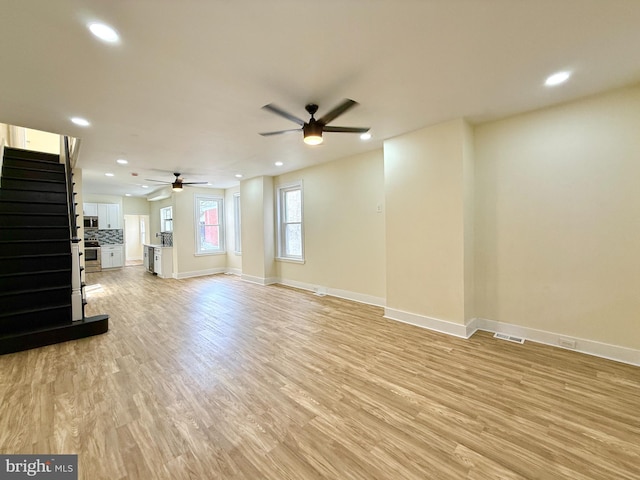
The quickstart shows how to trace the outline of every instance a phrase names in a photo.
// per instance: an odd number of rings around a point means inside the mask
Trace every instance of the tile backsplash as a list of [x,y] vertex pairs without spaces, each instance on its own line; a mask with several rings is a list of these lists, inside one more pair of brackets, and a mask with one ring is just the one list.
[[173,246],[173,233],[171,232],[161,232],[160,235],[161,241],[161,245],[166,246]]
[[123,230],[121,229],[98,230],[92,229],[85,229],[84,235],[85,239],[91,238],[95,238],[99,241],[100,245],[111,245],[122,244],[124,243],[123,236]]

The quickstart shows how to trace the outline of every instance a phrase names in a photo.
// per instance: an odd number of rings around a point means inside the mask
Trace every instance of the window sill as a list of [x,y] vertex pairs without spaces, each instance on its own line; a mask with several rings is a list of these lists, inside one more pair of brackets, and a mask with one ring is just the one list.
[[303,259],[298,259],[283,257],[276,257],[275,260],[278,261],[287,263],[304,264],[305,264],[305,260]]
[[225,251],[220,251],[218,252],[198,252],[194,253],[194,256],[209,256],[222,255],[226,255],[227,252]]

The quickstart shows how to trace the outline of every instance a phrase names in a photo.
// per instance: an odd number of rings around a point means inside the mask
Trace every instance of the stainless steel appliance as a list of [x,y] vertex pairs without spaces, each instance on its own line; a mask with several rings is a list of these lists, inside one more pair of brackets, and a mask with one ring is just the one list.
[[154,273],[154,247],[148,245],[144,245],[144,265],[149,273]]
[[84,256],[85,262],[85,272],[91,273],[92,272],[101,272],[101,249],[98,241],[93,239],[89,240],[85,240]]
[[87,228],[95,228],[95,229],[99,228],[98,219],[98,217],[92,216],[85,216],[84,219],[84,227]]

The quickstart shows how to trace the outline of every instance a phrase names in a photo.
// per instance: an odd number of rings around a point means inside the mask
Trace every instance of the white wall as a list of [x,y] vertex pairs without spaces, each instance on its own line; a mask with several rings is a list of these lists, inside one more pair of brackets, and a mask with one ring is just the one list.
[[144,197],[122,197],[123,215],[150,215],[150,202]]
[[538,111],[479,126],[475,131],[476,161],[476,264],[477,316],[484,318],[640,350],[640,147],[640,85],[556,107]]
[[464,148],[470,144],[470,128],[463,120],[454,120],[384,141],[384,181],[387,213],[386,222],[386,297],[388,310],[396,313],[413,315],[417,321],[421,318],[464,325],[468,319],[473,318],[471,291],[465,291],[465,287],[472,288],[473,280],[465,280],[465,271],[469,272],[471,259],[465,259],[465,241],[473,240],[471,233],[465,231],[465,216],[469,216],[469,207],[464,204],[470,197],[467,191],[471,186],[471,154]]
[[385,290],[384,207],[383,158],[381,149],[371,152],[323,164],[276,177],[275,186],[298,180],[303,182],[304,231],[305,241],[305,264],[277,261],[278,274],[283,282],[308,288],[319,287],[349,298],[359,298],[370,303],[384,304]]
[[48,132],[47,132],[25,128],[25,139],[26,143],[25,148],[34,151],[50,153],[58,155],[60,154],[60,135]]

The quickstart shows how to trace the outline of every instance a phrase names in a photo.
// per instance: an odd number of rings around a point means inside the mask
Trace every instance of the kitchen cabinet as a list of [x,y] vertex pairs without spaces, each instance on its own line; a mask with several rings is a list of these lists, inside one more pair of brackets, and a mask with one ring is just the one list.
[[171,247],[154,247],[153,251],[154,255],[153,263],[154,271],[159,277],[164,278],[171,278],[173,273],[172,274],[173,266],[173,255]]
[[97,217],[98,215],[98,204],[96,203],[83,203],[83,215],[86,216]]
[[123,267],[123,249],[121,245],[101,245],[101,257],[102,269],[115,268]]
[[122,229],[122,221],[120,213],[120,204],[97,204],[98,216],[98,225],[100,230],[111,229]]

